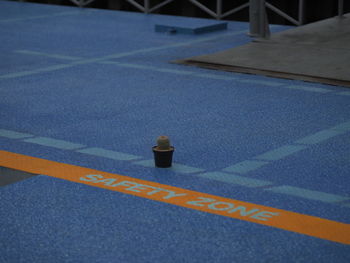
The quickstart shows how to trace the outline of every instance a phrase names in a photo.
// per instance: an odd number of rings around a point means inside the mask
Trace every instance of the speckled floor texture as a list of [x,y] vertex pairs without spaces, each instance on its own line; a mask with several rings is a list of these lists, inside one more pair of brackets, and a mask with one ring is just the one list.
[[[0,187],[0,262],[274,262],[350,262],[350,238],[345,235],[350,228],[350,92],[348,88],[307,82],[211,70],[170,63],[176,60],[217,52],[249,43],[247,23],[229,21],[226,30],[197,35],[159,33],[154,30],[155,24],[187,23],[191,28],[199,19],[26,3],[0,0],[0,157],[0,166],[30,173],[32,157],[48,160],[56,164],[68,164],[91,169],[94,173],[75,181],[69,179],[71,172],[68,168],[56,176],[54,166],[35,164],[35,176]],[[109,188],[116,179],[100,179],[103,172],[120,175],[139,182],[139,192],[151,185],[177,192],[185,191],[188,197],[200,193],[208,199],[186,201],[186,206],[168,196],[160,203],[151,192],[140,193]],[[154,168],[152,149],[159,135],[168,135],[175,149],[172,168]],[[254,209],[249,211],[241,211],[242,218],[232,218],[226,210],[239,202],[230,200],[238,200]],[[277,209],[281,212],[248,217],[255,211],[253,206]],[[13,152],[29,158],[26,162],[8,158]],[[286,27],[276,25],[271,28],[273,32],[284,31]],[[303,218],[317,223],[315,227],[304,224]],[[301,220],[291,220],[296,213]],[[301,231],[290,231],[295,226]]]

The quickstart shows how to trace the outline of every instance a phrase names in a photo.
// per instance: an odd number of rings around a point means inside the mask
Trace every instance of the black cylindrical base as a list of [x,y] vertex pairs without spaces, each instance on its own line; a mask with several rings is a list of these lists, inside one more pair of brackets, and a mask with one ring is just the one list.
[[172,158],[174,150],[174,146],[173,148],[172,146],[170,150],[163,151],[165,150],[157,150],[156,147],[158,146],[153,146],[152,149],[154,154],[155,166],[158,167],[163,168],[167,168],[172,166]]

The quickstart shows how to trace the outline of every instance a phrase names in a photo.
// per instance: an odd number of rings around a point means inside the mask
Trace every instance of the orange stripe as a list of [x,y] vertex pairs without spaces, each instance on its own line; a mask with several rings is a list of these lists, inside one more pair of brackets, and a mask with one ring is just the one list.
[[[298,233],[332,241],[350,245],[350,224],[347,224],[320,218],[251,203],[221,197],[156,183],[124,176],[81,167],[37,158],[3,151],[0,151],[0,166],[16,169],[37,174],[42,174],[58,178],[102,188],[171,204],[201,211],[256,223]],[[81,178],[88,180],[99,177],[105,179],[112,179],[107,181],[82,181]],[[242,214],[238,211],[232,211],[239,206],[245,208],[247,214]],[[169,197],[171,191],[179,196]],[[88,175],[99,175],[95,176],[85,177]],[[125,182],[119,185],[114,185],[121,182]]]

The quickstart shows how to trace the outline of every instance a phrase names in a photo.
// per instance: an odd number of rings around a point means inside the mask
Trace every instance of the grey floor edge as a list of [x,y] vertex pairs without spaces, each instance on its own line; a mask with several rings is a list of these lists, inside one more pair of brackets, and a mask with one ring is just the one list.
[[257,40],[245,45],[212,54],[203,55],[175,61],[173,62],[212,69],[268,76],[280,78],[294,79],[340,86],[350,87],[350,69],[349,65],[350,57],[350,14],[346,14],[343,19],[333,18],[299,27],[291,29],[272,35],[271,39],[265,40]]
[[15,183],[32,177],[35,176],[37,175],[35,174],[9,168],[0,166],[0,187]]

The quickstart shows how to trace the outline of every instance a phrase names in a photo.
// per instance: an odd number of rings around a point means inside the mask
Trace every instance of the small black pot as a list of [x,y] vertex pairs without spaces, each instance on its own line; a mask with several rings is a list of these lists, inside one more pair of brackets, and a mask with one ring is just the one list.
[[171,145],[170,150],[157,150],[157,146],[152,147],[152,148],[154,155],[155,165],[156,167],[165,168],[171,167],[172,163],[172,158],[174,150],[174,146],[173,148]]

